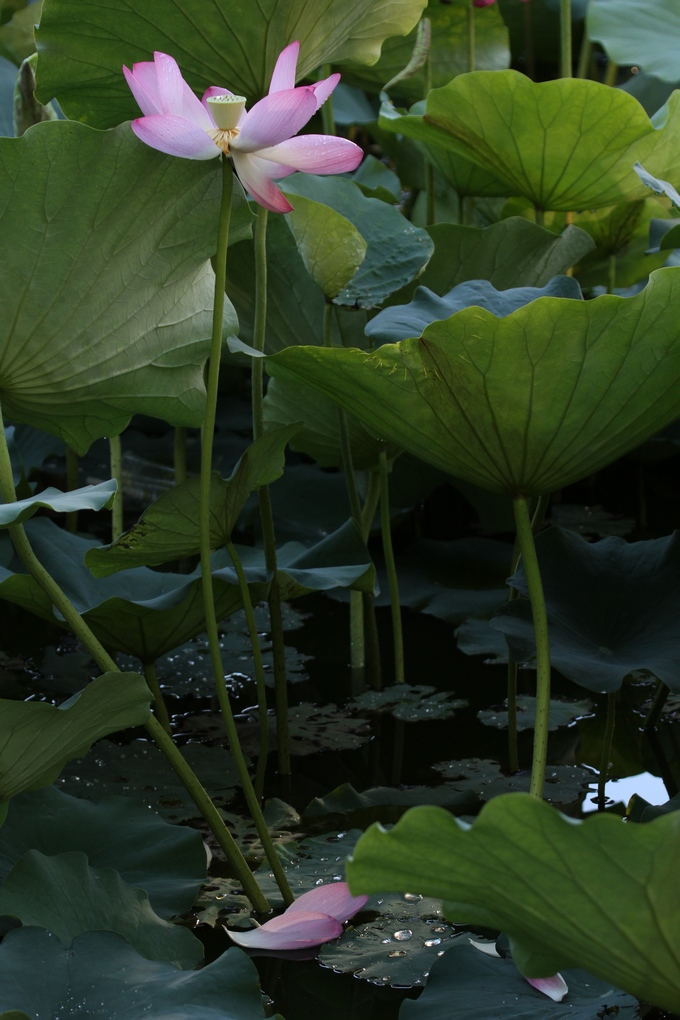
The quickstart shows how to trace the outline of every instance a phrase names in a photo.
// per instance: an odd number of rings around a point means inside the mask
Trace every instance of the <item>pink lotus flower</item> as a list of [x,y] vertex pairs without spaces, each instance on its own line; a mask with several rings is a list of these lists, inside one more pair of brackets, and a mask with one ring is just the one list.
[[[496,0],[472,0],[473,6],[477,8],[481,8],[489,6],[496,2]],[[528,2],[528,0],[523,0],[523,2]]]
[[[568,992],[568,986],[562,975],[558,972],[554,975],[543,978],[530,978],[522,975],[530,985],[556,1002],[561,1002]],[[480,942],[469,938],[468,941],[472,946],[486,955],[498,958],[502,957],[493,942]]]
[[132,122],[132,131],[146,144],[168,154],[193,159],[211,159],[223,153],[231,158],[242,184],[259,204],[272,211],[289,212],[293,208],[273,181],[298,171],[320,174],[341,173],[355,169],[361,160],[363,151],[348,139],[312,134],[294,137],[330,95],[340,79],[339,73],[309,86],[294,87],[299,43],[294,41],[280,53],[273,73],[268,94],[245,113],[245,99],[217,86],[210,86],[200,101],[185,81],[174,58],[156,51],[153,62],[134,63],[132,71],[123,66],[125,78],[144,115]]
[[368,900],[368,896],[352,897],[346,882],[338,882],[317,887],[299,897],[279,916],[258,927],[246,932],[237,932],[227,929],[233,941],[240,946],[253,949],[290,950],[313,947],[336,938],[342,933],[343,923],[360,910]]

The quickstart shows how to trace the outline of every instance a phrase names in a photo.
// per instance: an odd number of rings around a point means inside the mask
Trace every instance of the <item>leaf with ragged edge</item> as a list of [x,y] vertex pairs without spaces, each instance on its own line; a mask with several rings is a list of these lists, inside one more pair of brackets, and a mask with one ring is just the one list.
[[[111,578],[94,578],[82,560],[88,550],[99,545],[96,541],[68,533],[46,518],[35,517],[25,524],[31,545],[39,560],[57,581],[97,636],[109,647],[135,655],[144,662],[151,661],[188,640],[206,627],[199,566],[191,574],[175,574],[139,567]],[[0,566],[0,593],[2,597],[51,622],[64,622],[57,616],[50,599],[8,549],[9,567]],[[212,557],[213,580],[218,618],[226,617],[243,607],[237,576],[226,551]],[[259,601],[267,596],[269,582],[263,561],[245,569],[252,600]]]
[[333,299],[335,304],[363,308],[371,308],[380,305],[386,297],[418,275],[428,262],[434,247],[426,231],[410,224],[396,208],[378,200],[366,198],[357,184],[348,180],[301,173],[286,178],[281,186],[294,207],[297,195],[327,205],[351,222],[367,244],[365,257],[349,282]]
[[679,144],[680,140],[680,96],[671,96],[664,126],[656,129],[636,100],[626,93],[591,80],[567,78],[537,83],[511,70],[494,72],[479,71],[459,76],[446,86],[429,92],[425,116],[410,128],[413,138],[460,154],[507,182],[508,194],[523,195],[542,209],[572,211],[611,205],[644,197],[644,189],[633,170],[633,164],[640,160],[656,174],[672,178],[680,172]]
[[202,961],[203,945],[186,929],[163,920],[152,911],[147,893],[126,883],[113,868],[92,868],[85,853],[76,851],[46,856],[36,850],[29,850],[12,869],[0,887],[0,914],[18,918],[23,925],[44,928],[53,933],[68,948],[77,936],[89,931],[101,930],[115,932],[122,936],[146,959],[167,961],[186,970]]
[[[637,669],[648,669],[675,692],[680,690],[678,671],[680,644],[677,621],[680,610],[680,532],[659,539],[630,543],[613,536],[591,544],[576,533],[560,528],[552,528],[537,537],[536,543],[548,614],[552,663],[560,672],[583,687],[598,692],[618,691],[625,677]],[[499,608],[491,624],[507,636],[512,651],[524,659],[533,646],[533,629],[530,605],[524,598]],[[520,570],[509,582],[526,596],[528,592],[525,574]]]
[[465,309],[445,321],[432,323],[419,338],[381,347],[372,354],[353,349],[290,348],[266,360],[270,375],[294,379],[318,390],[358,417],[374,435],[387,439],[438,468],[489,490],[514,496],[552,492],[610,463],[674,420],[678,413],[677,391],[680,380],[680,336],[675,309],[680,282],[676,268],[655,271],[646,289],[631,300],[608,295],[589,302],[544,297],[501,319],[479,309]]
[[200,95],[210,85],[223,86],[248,98],[250,105],[267,92],[275,62],[283,47],[294,40],[302,41],[297,71],[299,81],[327,62],[375,63],[385,38],[410,32],[420,17],[427,0],[320,0],[311,7],[306,0],[265,0],[255,7],[246,0],[190,0],[169,10],[164,0],[115,0],[104,7],[95,0],[47,0],[37,37],[40,60],[38,96],[44,102],[55,96],[68,116],[104,129],[140,114],[122,75],[120,66],[150,59],[154,49],[173,54],[189,84]]
[[38,510],[46,508],[58,513],[67,513],[72,511],[110,509],[115,497],[117,484],[114,479],[94,485],[90,485],[64,493],[60,490],[50,487],[44,489],[37,495],[11,503],[0,504],[0,527],[8,527],[19,524],[33,516]]
[[657,194],[663,195],[671,200],[672,204],[680,209],[680,195],[674,186],[667,181],[659,179],[649,172],[637,161],[633,168],[643,184],[652,190]]
[[571,277],[561,276],[553,279],[544,288],[528,287],[512,288],[500,291],[487,281],[482,279],[459,284],[441,297],[426,287],[418,285],[411,303],[404,305],[394,305],[379,312],[368,324],[365,331],[367,336],[377,343],[394,342],[420,335],[427,326],[434,321],[446,319],[460,310],[473,306],[483,308],[497,316],[502,317],[541,297],[556,297],[582,299],[579,283]]
[[[587,700],[580,701],[557,699],[550,699],[549,730],[553,731],[562,726],[568,726],[577,719],[592,713],[592,703]],[[516,723],[518,731],[534,728],[535,722],[536,697],[521,695],[516,698]],[[477,718],[485,725],[505,730],[508,726],[508,712],[506,703],[503,708],[482,710],[477,713]]]
[[56,779],[66,762],[84,754],[97,739],[120,729],[144,724],[148,718],[151,695],[143,678],[139,674],[110,672],[100,676],[79,693],[59,707],[37,702],[17,702],[3,700],[0,727],[2,746],[0,754],[0,800],[4,801],[23,791],[48,785]]
[[[143,513],[140,520],[109,546],[91,548],[85,555],[84,561],[96,578],[105,577],[117,571],[142,566],[155,566],[198,553],[200,546],[199,529],[200,479],[197,475],[166,492]],[[246,501],[254,489],[271,484],[282,474],[284,466],[284,448],[300,426],[296,423],[272,429],[251,444],[240,459],[228,480],[216,473],[212,473],[210,489],[210,548],[215,551],[231,540],[231,533]]]
[[479,799],[476,791],[468,786],[459,790],[453,784],[436,787],[417,786],[400,789],[389,787],[374,787],[359,794],[351,784],[343,784],[324,797],[315,797],[303,812],[302,823],[306,828],[327,831],[332,828],[366,826],[377,821],[387,824],[396,822],[405,812],[417,805],[427,804],[445,808],[458,814],[475,813],[479,806]]
[[390,296],[386,304],[401,304],[411,300],[418,285],[425,286],[442,296],[456,285],[469,280],[487,279],[498,291],[519,287],[543,287],[554,277],[564,273],[592,250],[595,244],[588,235],[577,227],[569,226],[560,236],[521,217],[514,216],[485,228],[443,223],[431,225],[427,230],[435,245],[434,252],[427,266],[418,278]]
[[[509,775],[502,773],[500,766],[496,761],[473,758],[437,763],[431,767],[444,778],[447,786],[459,792],[474,791],[482,803],[504,794],[520,792],[529,792],[531,776],[529,770]],[[544,777],[545,787],[544,800],[556,805],[569,805],[582,799],[596,777],[593,772],[582,766],[547,766]]]
[[349,707],[357,709],[362,712],[391,714],[395,718],[407,722],[452,718],[457,710],[468,705],[468,700],[454,698],[451,691],[438,691],[434,687],[426,685],[416,686],[400,683],[378,691],[370,690],[356,697],[349,703]]
[[201,970],[187,972],[178,970],[169,963],[146,960],[118,935],[110,932],[90,932],[76,938],[68,950],[45,930],[22,928],[10,933],[0,945],[0,1009],[24,1007],[32,1017],[72,1016],[75,1002],[82,1017],[101,1015],[101,1002],[105,1003],[107,1020],[161,1020],[194,1018],[202,1020],[262,1020],[262,995],[254,964],[240,951],[229,951]]
[[[220,169],[210,162],[174,159],[139,143],[127,125],[111,132],[98,132],[80,124],[57,121],[39,124],[19,139],[0,139],[0,217],[5,259],[14,269],[0,280],[0,297],[4,309],[1,362],[3,412],[14,421],[29,423],[59,437],[83,454],[95,438],[120,432],[137,412],[159,417],[176,425],[201,425],[205,398],[203,370],[210,343],[214,276],[209,260],[214,253],[220,193]],[[248,237],[251,217],[241,188],[236,188],[231,239]],[[224,321],[225,335],[237,331],[236,315],[228,302]]]
[[366,253],[367,244],[357,229],[347,218],[326,205],[298,195],[295,200],[295,208],[285,219],[292,232],[307,270],[328,299],[333,299],[345,288],[363,261]]
[[513,956],[523,974],[534,977],[550,975],[564,967],[582,967],[647,1002],[675,1012],[680,1008],[680,942],[677,937],[680,914],[680,891],[676,880],[678,848],[680,844],[680,815],[676,812],[642,826],[623,826],[618,818],[601,814],[579,824],[531,795],[509,794],[487,804],[472,827],[464,826],[439,808],[421,807],[410,812],[388,833],[375,825],[362,837],[346,870],[353,894],[391,891],[414,891],[442,898],[455,921],[480,924],[502,930],[510,936]]
[[678,78],[677,54],[680,43],[680,10],[673,0],[648,0],[642,7],[634,0],[619,0],[614,4],[601,0],[590,0],[587,16],[587,33],[591,40],[601,43],[610,59],[623,66],[637,65],[649,74],[669,82],[676,82]]
[[[0,829],[0,878],[4,879],[12,868],[27,851],[32,849],[51,855],[79,851],[87,855],[90,865],[95,868],[115,868],[125,882],[146,891],[153,909],[158,915],[166,919],[189,910],[205,877],[206,856],[202,838],[197,831],[186,826],[168,824],[152,811],[123,796],[108,796],[97,803],[70,796],[53,787],[20,794],[12,799],[6,823]],[[84,776],[81,784],[90,796],[92,792]]]
[[[74,797],[95,797],[99,799],[113,795],[124,795],[170,821],[181,822],[197,817],[199,813],[195,803],[160,750],[153,743],[137,740],[122,747],[105,740],[100,742],[84,757],[66,767],[57,784],[58,789]],[[220,810],[233,799],[238,781],[236,770],[230,754],[222,748],[204,746],[197,743],[191,743],[182,748],[183,755]]]
[[400,1011],[401,1020],[439,1020],[449,1012],[459,1020],[473,1020],[501,1015],[510,1001],[513,1020],[600,1020],[607,1015],[621,1020],[633,1020],[640,1016],[637,1000],[583,970],[567,971],[563,973],[569,992],[562,1002],[557,1003],[529,985],[510,958],[501,959],[488,956],[471,946],[467,938],[464,938],[432,966],[425,991],[416,1001],[406,1000]]

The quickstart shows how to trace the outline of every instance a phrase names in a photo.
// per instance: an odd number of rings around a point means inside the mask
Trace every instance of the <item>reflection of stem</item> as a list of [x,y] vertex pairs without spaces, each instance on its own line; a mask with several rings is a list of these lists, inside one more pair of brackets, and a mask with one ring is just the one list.
[[247,764],[241,748],[225,681],[215,608],[211,563],[210,518],[210,495],[212,471],[212,450],[216,416],[222,339],[228,245],[233,179],[232,163],[223,158],[222,165],[222,197],[219,219],[217,249],[215,260],[215,288],[210,355],[208,373],[206,411],[202,435],[199,520],[200,554],[205,621],[211,661],[218,699],[231,751],[250,813],[286,904],[293,898],[269,834],[248,770]]
[[659,679],[654,696],[643,725],[646,730],[654,728],[657,724],[666,701],[670,692],[669,688]]
[[254,787],[258,801],[262,799],[269,744],[269,734],[266,691],[264,668],[255,617],[247,581],[241,560],[232,541],[228,541],[226,547],[237,575],[252,651],[256,684],[259,724],[259,742],[258,761]]
[[176,427],[174,431],[173,460],[174,458],[174,480],[176,485],[182,484],[187,479],[187,466],[186,447],[187,429],[184,427]]
[[403,684],[405,677],[403,638],[398,580],[392,542],[389,500],[389,494],[388,465],[386,452],[382,449],[379,455],[380,477],[380,489],[381,521],[383,550],[388,579],[388,584],[390,595],[393,635],[395,682]]
[[[74,450],[67,446],[66,449],[66,487],[69,492],[79,487],[79,463],[78,456]],[[65,530],[73,534],[77,533],[78,527],[78,510],[67,513],[65,521]]]
[[572,33],[571,0],[561,0],[560,7],[560,37],[561,41],[560,58],[560,78],[568,78],[572,77]]
[[527,582],[532,610],[536,649],[536,715],[530,793],[539,798],[543,796],[549,726],[550,692],[550,658],[547,614],[542,583],[526,497],[513,498],[517,537]]
[[467,69],[470,73],[475,70],[475,8],[471,2],[467,9],[467,50],[468,64]]
[[[193,799],[210,828],[256,910],[269,911],[269,905],[237,846],[208,794],[157,719],[151,713],[145,725],[147,731],[164,755]],[[57,583],[36,557],[22,524],[7,529],[18,556],[29,573],[53,602],[74,634],[104,672],[120,672],[115,662],[99,641],[86,622]],[[0,430],[0,490],[4,502],[15,502],[16,498],[8,449],[4,435],[4,430]]]
[[110,459],[110,477],[116,481],[117,487],[112,508],[112,541],[116,540],[123,533],[123,499],[122,476],[122,447],[120,435],[109,437]]
[[607,709],[606,722],[598,780],[598,790],[597,805],[600,812],[605,811],[605,789],[610,761],[616,714],[616,706],[618,691],[608,692],[607,699]]
[[155,662],[150,661],[143,663],[143,672],[148,687],[154,697],[154,707],[156,716],[165,733],[172,735],[170,718],[157,675]]

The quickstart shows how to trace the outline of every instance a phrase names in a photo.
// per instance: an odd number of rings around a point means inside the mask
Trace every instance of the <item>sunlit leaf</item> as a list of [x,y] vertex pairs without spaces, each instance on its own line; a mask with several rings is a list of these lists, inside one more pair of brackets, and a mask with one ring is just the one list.
[[295,238],[300,253],[308,271],[327,299],[334,299],[349,282],[363,261],[366,253],[367,244],[355,226],[346,218],[329,206],[298,195],[295,200],[294,211],[285,219]]

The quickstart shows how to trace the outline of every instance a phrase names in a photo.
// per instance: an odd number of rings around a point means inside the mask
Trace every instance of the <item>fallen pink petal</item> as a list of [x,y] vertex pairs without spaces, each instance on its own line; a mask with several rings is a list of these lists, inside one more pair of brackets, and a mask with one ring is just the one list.
[[336,938],[342,933],[343,923],[360,910],[368,900],[368,896],[352,896],[346,883],[340,882],[320,886],[302,895],[289,906],[284,913],[247,932],[238,932],[227,929],[233,941],[244,948],[278,950],[292,950],[316,946]]
[[337,73],[311,85],[294,86],[300,44],[294,41],[281,52],[272,75],[269,93],[246,112],[245,99],[220,86],[209,86],[200,101],[184,80],[174,57],[157,51],[153,60],[134,64],[132,70],[123,67],[125,78],[144,116],[132,121],[132,131],[146,144],[170,155],[199,160],[211,159],[223,154],[232,159],[236,173],[244,187],[259,204],[272,211],[289,212],[293,207],[273,181],[298,171],[319,174],[336,174],[355,170],[364,155],[361,148],[347,139],[328,135],[297,135],[332,93],[341,78]]
[[568,987],[560,972],[552,976],[544,978],[525,978],[529,984],[556,1002],[562,1001],[568,992]]

